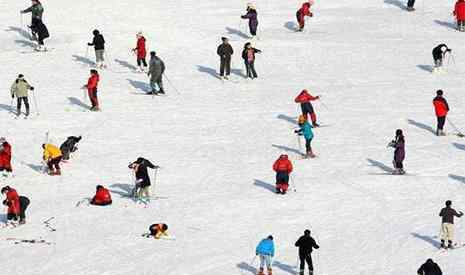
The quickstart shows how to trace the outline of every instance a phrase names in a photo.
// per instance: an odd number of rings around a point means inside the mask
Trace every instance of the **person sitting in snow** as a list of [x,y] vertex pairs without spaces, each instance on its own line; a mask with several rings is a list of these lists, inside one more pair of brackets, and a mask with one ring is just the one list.
[[6,140],[3,136],[0,139],[0,172],[2,172],[2,176],[7,177],[8,177],[9,173],[12,173],[12,168],[11,161],[12,153],[11,146]]
[[81,136],[75,137],[77,136],[69,136],[66,140],[60,147],[63,157],[61,158],[64,160],[69,160],[70,158],[70,154],[78,150],[77,144],[82,138]]
[[433,73],[437,73],[444,72],[443,69],[443,60],[445,57],[446,53],[451,53],[451,49],[445,44],[439,44],[439,45],[434,48],[433,48],[432,52],[434,63]]
[[97,185],[96,188],[96,193],[95,195],[90,202],[90,204],[95,205],[102,206],[111,205],[112,203],[111,195],[108,189],[107,189],[100,185]]
[[287,191],[289,184],[288,185],[289,179],[289,174],[292,172],[293,168],[292,164],[288,158],[288,155],[284,154],[282,154],[275,162],[273,166],[273,169],[276,173],[276,193],[279,194],[285,194]]
[[52,144],[42,144],[43,152],[43,159],[46,163],[48,168],[48,174],[53,176],[56,175],[61,175],[61,169],[59,163],[61,162],[62,158],[62,154],[60,149],[54,145]]
[[152,224],[149,228],[149,235],[146,237],[152,237],[156,239],[159,239],[164,237],[168,237],[168,231],[167,233],[168,228],[167,224],[161,223],[157,223],[159,224]]

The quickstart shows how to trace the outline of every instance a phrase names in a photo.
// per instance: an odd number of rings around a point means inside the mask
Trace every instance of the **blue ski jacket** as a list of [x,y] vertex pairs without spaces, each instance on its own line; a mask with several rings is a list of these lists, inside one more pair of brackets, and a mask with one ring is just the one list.
[[256,254],[259,255],[267,255],[273,257],[274,257],[275,247],[274,249],[274,244],[273,240],[268,239],[264,239],[257,245],[256,250]]

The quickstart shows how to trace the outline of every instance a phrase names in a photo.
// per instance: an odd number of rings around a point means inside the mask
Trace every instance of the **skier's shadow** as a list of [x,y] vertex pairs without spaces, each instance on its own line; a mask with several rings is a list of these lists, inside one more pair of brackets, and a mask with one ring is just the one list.
[[150,85],[145,82],[129,79],[127,79],[131,86],[133,86],[135,89],[140,90],[146,93],[150,92],[151,90]]
[[12,106],[4,104],[0,104],[0,109],[3,109],[9,112],[13,112],[14,111],[14,107],[13,109]]
[[434,20],[435,23],[441,26],[452,29],[456,30],[456,26],[455,24],[451,22],[438,20]]
[[407,8],[402,1],[396,0],[384,0],[384,3],[387,4],[398,7],[399,8],[403,10],[406,10]]
[[282,150],[286,152],[289,152],[297,154],[297,155],[304,156],[304,154],[300,151],[297,149],[291,148],[286,146],[280,145],[272,144],[272,147]]
[[427,72],[432,73],[433,69],[433,66],[429,65],[419,64],[421,65],[417,65],[417,69],[418,68]]
[[277,117],[277,118],[288,122],[297,126],[298,124],[295,118],[282,114],[279,114]]
[[44,168],[44,166],[43,165],[29,164],[25,163],[27,164],[24,164],[33,170],[41,174],[43,174]]
[[279,261],[274,261],[273,263],[273,267],[274,266],[290,274],[298,274],[295,267],[287,264],[285,264]]
[[416,238],[420,239],[428,243],[437,248],[440,248],[440,242],[435,240],[433,237],[425,235],[423,235],[416,233],[411,233],[412,236]]
[[465,184],[465,177],[463,176],[461,176],[453,174],[449,174],[449,176],[448,174],[449,178],[453,179],[460,182],[460,183]]
[[79,106],[80,107],[87,110],[88,109],[91,107],[87,105],[79,99],[75,97],[68,97],[68,101],[69,99],[70,104]]
[[430,132],[434,134],[436,134],[436,133],[432,127],[423,123],[415,121],[416,120],[408,119],[408,123],[411,125],[415,126],[419,128]]
[[254,185],[260,187],[261,187],[274,193],[276,189],[272,184],[267,183],[260,180],[255,179],[254,181]]
[[118,59],[115,59],[114,61],[123,67],[127,68],[134,71],[137,70],[137,67],[133,65],[126,61]]
[[236,35],[242,38],[247,39],[248,39],[252,38],[245,33],[239,30],[233,28],[227,27],[226,28],[226,32],[227,30],[228,34],[232,35]]
[[90,66],[94,66],[96,64],[93,61],[86,57],[81,56],[77,55],[72,55],[72,58],[73,56],[75,62],[79,62]]
[[297,31],[298,29],[298,28],[295,22],[293,21],[289,21],[285,23],[284,26],[287,29],[293,31]]
[[8,220],[7,219],[7,215],[5,214],[0,214],[0,222],[6,223]]
[[367,159],[368,163],[372,166],[378,167],[379,168],[385,172],[391,173],[394,172],[394,169],[378,161],[368,158]]
[[219,75],[215,69],[208,67],[200,65],[197,65],[197,68],[199,72],[205,73],[210,75],[218,79],[221,79]]
[[242,262],[236,265],[239,269],[250,272],[250,273],[255,274],[256,274],[257,270],[256,268],[252,266],[248,263],[244,262]]
[[9,26],[8,29],[4,30],[7,32],[16,32],[23,37],[27,39],[31,39],[31,37],[28,31],[27,31],[22,28],[15,27],[13,26]]
[[17,40],[13,41],[17,44],[19,44],[23,47],[28,47],[35,48],[36,44],[28,40]]
[[129,184],[116,183],[109,186],[114,189],[110,189],[111,193],[114,193],[119,195],[122,197],[127,198],[131,196],[133,188],[134,187]]

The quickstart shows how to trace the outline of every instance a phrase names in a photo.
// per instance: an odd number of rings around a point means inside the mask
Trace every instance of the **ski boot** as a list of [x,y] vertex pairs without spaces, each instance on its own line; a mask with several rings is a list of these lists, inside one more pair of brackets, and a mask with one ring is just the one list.
[[272,275],[272,269],[270,268],[268,268],[268,275]]
[[276,187],[276,192],[275,190],[276,194],[281,194],[282,193],[280,188]]
[[258,275],[265,275],[264,272],[263,268],[259,268],[259,270],[257,274]]
[[413,7],[407,7],[407,9],[406,10],[410,12],[416,11],[415,10],[415,8]]
[[27,222],[23,219],[20,219],[19,224],[19,225],[23,225]]
[[395,168],[393,172],[391,173],[394,175],[400,175],[400,169],[399,168]]
[[302,269],[299,270],[299,275],[304,275],[304,270]]
[[308,150],[305,157],[308,158],[315,158],[316,156],[311,149],[309,150]]
[[454,248],[453,244],[451,240],[450,241],[449,239],[447,248],[449,249],[453,249]]
[[444,240],[441,240],[441,243],[440,248],[445,249],[446,249],[445,242]]
[[315,128],[320,127],[320,125],[316,122],[312,122],[312,126]]

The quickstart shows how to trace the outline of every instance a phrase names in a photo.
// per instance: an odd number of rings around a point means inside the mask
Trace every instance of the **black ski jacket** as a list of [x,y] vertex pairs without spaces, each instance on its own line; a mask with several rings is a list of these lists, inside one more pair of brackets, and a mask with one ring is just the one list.
[[94,49],[97,50],[104,50],[105,46],[104,48],[105,41],[103,35],[99,33],[100,34],[94,35],[94,37],[92,43],[88,43],[89,46],[94,46]]
[[318,249],[319,249],[319,247],[316,242],[311,236],[307,235],[304,235],[300,237],[295,244],[296,247],[299,247],[299,255],[307,255],[311,253],[312,253],[313,248]]
[[439,266],[430,259],[428,259],[427,262],[422,265],[421,266],[418,270],[417,273],[420,275],[442,275],[442,272]]
[[136,180],[137,181],[139,186],[143,188],[151,185],[151,183],[147,168],[152,168],[152,169],[157,168],[159,168],[150,162],[150,161],[143,158],[138,158],[135,162],[131,163],[128,167],[132,169],[133,168],[137,165],[139,165],[138,166],[135,172]]
[[[451,51],[447,46],[446,44],[441,44],[432,49],[432,53],[434,60],[439,60],[443,58],[443,54],[448,51]],[[443,52],[441,49],[442,47],[446,47],[446,51]]]
[[217,51],[217,53],[221,58],[230,59],[234,52],[232,46],[229,44],[222,43],[222,44],[218,46]]
[[462,213],[456,213],[458,212],[454,209],[450,207],[444,207],[441,211],[439,215],[441,218],[442,216],[442,223],[447,223],[454,224],[454,217],[460,217],[464,214]]

